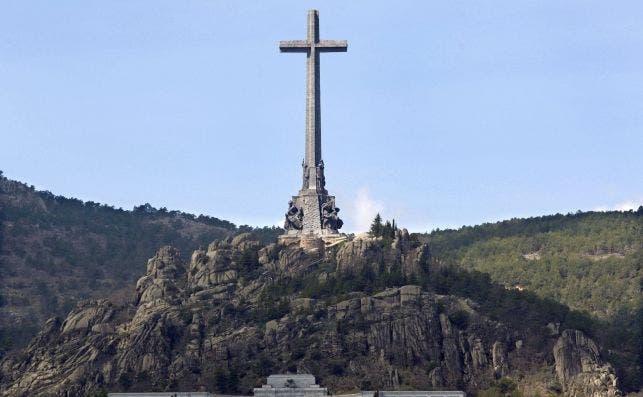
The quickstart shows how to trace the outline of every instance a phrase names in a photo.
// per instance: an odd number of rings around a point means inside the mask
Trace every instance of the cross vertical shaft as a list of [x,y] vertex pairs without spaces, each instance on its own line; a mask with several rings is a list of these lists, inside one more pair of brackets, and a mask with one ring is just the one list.
[[319,22],[317,10],[311,10],[308,12],[307,35],[307,41],[311,44],[311,48],[307,53],[307,82],[306,105],[306,135],[305,164],[310,167],[316,167],[322,159],[321,154],[321,126],[320,103],[320,65],[318,52],[314,47],[319,41]]
[[279,45],[281,52],[307,52],[306,117],[306,136],[305,140],[304,181],[303,189],[323,190],[323,167],[321,149],[320,67],[319,54],[323,52],[345,52],[347,48],[347,41],[319,40],[319,18],[317,10],[309,10],[307,24],[307,40],[280,41]]

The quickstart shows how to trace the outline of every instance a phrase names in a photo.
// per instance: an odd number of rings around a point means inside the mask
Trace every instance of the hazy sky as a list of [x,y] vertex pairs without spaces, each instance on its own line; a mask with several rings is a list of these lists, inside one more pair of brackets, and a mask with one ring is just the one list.
[[281,223],[289,198],[300,188],[304,138],[305,55],[278,53],[278,40],[305,38],[307,8],[319,8],[321,39],[348,39],[348,53],[321,54],[323,154],[329,191],[335,194],[348,231],[364,229],[376,210],[413,231],[568,211],[635,207],[643,203],[643,4],[639,1],[311,1],[216,1],[212,0],[0,1],[0,167],[8,177],[60,194],[129,208],[144,203],[256,225]]

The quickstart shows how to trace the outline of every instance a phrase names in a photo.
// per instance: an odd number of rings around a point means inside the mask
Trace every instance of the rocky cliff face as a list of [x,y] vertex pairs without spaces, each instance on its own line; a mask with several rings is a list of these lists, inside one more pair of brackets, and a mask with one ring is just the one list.
[[578,396],[597,397],[612,397],[621,395],[618,389],[618,381],[614,370],[610,364],[602,362],[597,345],[582,332],[577,330],[565,330],[559,338],[553,349],[556,373],[562,384],[567,395],[574,397]]
[[[166,246],[148,261],[146,274],[138,280],[131,304],[116,306],[105,300],[87,301],[77,306],[64,320],[51,319],[23,352],[5,358],[0,364],[0,392],[7,396],[62,395],[85,395],[101,390],[204,390],[224,392],[247,392],[265,376],[275,372],[296,371],[313,373],[334,392],[356,389],[437,388],[458,388],[474,391],[484,389],[500,379],[511,378],[518,382],[523,373],[547,366],[547,357],[533,354],[526,334],[479,312],[476,302],[454,296],[434,294],[416,284],[373,288],[377,280],[420,280],[431,276],[429,269],[430,252],[427,245],[415,243],[403,232],[392,243],[374,239],[355,239],[324,255],[307,253],[299,248],[271,245],[263,247],[249,235],[212,243],[207,250],[198,250],[185,262],[177,250]],[[549,365],[551,377],[557,376],[569,395],[619,395],[610,366],[601,362],[596,344],[581,334],[566,330],[558,340],[545,341],[545,356],[555,357],[555,366]],[[377,279],[369,284],[356,276],[370,273]],[[601,380],[601,388],[587,388]],[[608,389],[610,394],[595,394]]]
[[135,211],[126,211],[105,205],[57,196],[0,176],[0,357],[7,351],[26,345],[46,319],[56,315],[65,315],[81,300],[109,297],[117,301],[144,270],[145,260],[162,245],[169,244],[185,249],[204,245],[216,238],[224,238],[238,232],[233,224],[213,218],[199,217],[174,211],[158,211],[150,207]]
[[356,239],[341,246],[336,254],[337,272],[345,274],[359,274],[369,271],[376,275],[398,271],[405,276],[421,276],[426,270],[426,266],[431,256],[427,245],[423,244],[411,250],[411,240],[408,232],[404,229],[396,231],[396,237],[390,245],[384,244],[381,238],[376,239],[366,238]]

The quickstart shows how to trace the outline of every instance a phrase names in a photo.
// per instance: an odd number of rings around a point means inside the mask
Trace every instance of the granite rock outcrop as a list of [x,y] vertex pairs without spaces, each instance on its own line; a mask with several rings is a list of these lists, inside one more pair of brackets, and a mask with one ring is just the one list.
[[[249,235],[214,242],[205,250],[196,250],[187,261],[173,247],[163,247],[148,262],[146,274],[138,280],[132,302],[118,306],[106,300],[88,301],[78,305],[65,319],[51,318],[25,350],[0,360],[0,396],[85,395],[100,391],[172,390],[183,389],[217,391],[227,393],[247,392],[270,372],[312,372],[334,392],[356,389],[437,388],[460,388],[472,392],[486,388],[501,378],[518,379],[520,374],[547,365],[547,357],[535,363],[527,334],[481,312],[476,302],[457,296],[436,294],[415,283],[365,290],[345,284],[367,268],[380,277],[392,273],[405,275],[407,280],[430,278],[430,247],[414,242],[402,231],[392,242],[366,238],[347,241],[321,255],[308,253],[295,246],[261,245]],[[560,335],[548,338],[552,378],[555,371],[567,395],[619,395],[616,379],[610,366],[602,361],[596,344],[579,331],[567,330]]]
[[564,330],[554,346],[553,350],[556,373],[563,387],[564,392],[571,397],[612,397],[621,396],[618,386],[618,380],[612,366],[601,359],[599,350],[595,342],[586,336],[581,330]]

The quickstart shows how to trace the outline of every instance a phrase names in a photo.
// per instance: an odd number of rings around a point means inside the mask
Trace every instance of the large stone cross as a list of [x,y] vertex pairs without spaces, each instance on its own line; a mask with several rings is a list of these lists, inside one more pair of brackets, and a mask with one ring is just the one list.
[[307,40],[300,40],[280,41],[279,46],[281,52],[300,52],[307,53],[307,83],[306,106],[306,138],[304,168],[304,177],[308,185],[302,188],[307,189],[319,189],[318,179],[323,179],[323,175],[317,175],[318,166],[323,166],[321,152],[321,130],[320,107],[320,71],[319,52],[347,52],[347,40],[319,40],[319,18],[317,10],[308,10]]
[[307,54],[306,134],[305,157],[303,164],[303,172],[302,187],[297,196],[293,196],[289,203],[284,226],[286,233],[280,237],[280,241],[288,242],[292,239],[300,239],[301,244],[308,240],[318,242],[321,237],[324,242],[333,241],[344,236],[339,234],[338,230],[342,227],[343,223],[338,215],[340,209],[335,206],[335,197],[329,195],[325,187],[324,166],[321,153],[320,80],[320,64],[319,57],[321,52],[347,52],[347,41],[319,40],[319,19],[317,10],[310,10],[308,13],[307,40],[280,41],[279,46],[281,52],[302,52]]

